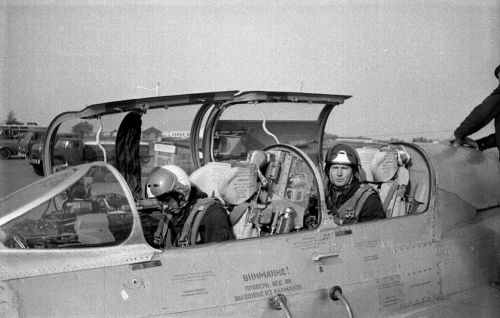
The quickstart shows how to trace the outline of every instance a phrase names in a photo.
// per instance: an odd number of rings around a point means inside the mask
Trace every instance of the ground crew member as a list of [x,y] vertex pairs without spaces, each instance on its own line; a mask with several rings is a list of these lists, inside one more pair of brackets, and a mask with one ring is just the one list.
[[[151,172],[146,184],[147,195],[156,197],[163,206],[168,218],[166,223],[167,229],[164,231],[156,231],[163,233],[160,237],[155,237],[155,242],[157,245],[174,246],[178,246],[178,240],[182,232],[192,210],[198,201],[208,196],[196,187],[192,186],[188,176],[181,168],[175,165],[166,165],[164,166],[155,168]],[[207,208],[199,225],[198,231],[199,235],[199,240],[196,244],[229,240],[235,238],[229,220],[226,210],[219,204],[206,204]]]
[[347,224],[372,220],[385,218],[385,213],[379,195],[371,186],[362,184],[359,179],[359,160],[356,151],[348,145],[342,144],[337,144],[328,150],[325,160],[325,172],[328,177],[327,193],[327,205],[329,209],[335,213],[334,218],[336,223],[341,224]]
[[[463,121],[455,131],[453,136],[450,140],[455,147],[466,144],[470,144],[481,151],[497,146],[500,153],[500,64],[494,71],[494,75],[499,80],[499,84],[495,90],[480,104],[474,108],[471,112]],[[495,121],[495,133],[480,139],[475,142],[466,137],[478,131],[494,119]]]

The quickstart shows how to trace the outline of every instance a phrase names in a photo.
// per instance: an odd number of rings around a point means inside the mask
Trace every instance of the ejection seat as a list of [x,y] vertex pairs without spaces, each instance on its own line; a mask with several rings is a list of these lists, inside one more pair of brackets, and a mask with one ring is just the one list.
[[407,167],[411,159],[404,147],[387,146],[379,149],[369,148],[361,148],[357,149],[360,158],[361,166],[361,180],[369,184],[378,191],[387,218],[401,216],[408,214],[408,204],[407,195],[410,185],[410,178],[409,171]]
[[258,168],[256,164],[249,162],[211,162],[193,172],[190,176],[191,182],[210,197],[214,197],[223,203],[230,212],[229,215],[233,230],[237,239],[242,238],[243,222],[240,221],[245,219],[246,203],[257,191]]

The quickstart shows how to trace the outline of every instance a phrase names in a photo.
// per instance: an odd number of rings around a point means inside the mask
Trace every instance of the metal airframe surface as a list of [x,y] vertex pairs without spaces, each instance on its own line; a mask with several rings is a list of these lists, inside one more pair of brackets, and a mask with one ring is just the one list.
[[247,91],[239,94],[230,102],[234,103],[257,102],[294,102],[298,103],[339,104],[352,96],[344,95],[320,94],[311,93],[295,92],[260,91]]
[[493,152],[480,152],[471,148],[462,147],[456,148],[439,144],[427,144],[422,145],[435,166],[438,186],[443,190],[457,195],[463,200],[474,206],[476,209],[481,210],[500,206],[500,166],[498,163],[498,156]]
[[218,103],[231,100],[238,91],[221,91],[219,92],[213,92],[164,96],[118,101],[91,105],[85,108],[81,113],[80,118],[91,118],[107,114],[117,113],[138,110],[138,111],[157,108],[164,108],[206,103]]

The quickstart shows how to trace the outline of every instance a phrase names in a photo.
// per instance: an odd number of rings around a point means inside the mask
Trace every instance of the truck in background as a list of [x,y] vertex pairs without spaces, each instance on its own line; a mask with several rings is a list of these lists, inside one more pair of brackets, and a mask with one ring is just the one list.
[[[105,156],[94,138],[81,137],[80,135],[71,133],[58,134],[54,146],[54,166],[73,165],[100,160],[101,162]],[[28,162],[31,164],[35,173],[40,176],[44,176],[42,154],[43,142],[33,145],[27,157]],[[105,139],[100,141],[100,145],[106,150],[106,161],[114,165],[115,163],[115,143],[114,139],[107,140]],[[149,143],[140,142],[140,157],[142,163],[148,163],[150,159],[150,150]]]
[[20,155],[24,158],[28,158],[32,148],[36,144],[43,144],[45,135],[48,127],[40,126],[33,126],[35,127],[30,127],[28,131],[18,140],[17,146],[17,150]]

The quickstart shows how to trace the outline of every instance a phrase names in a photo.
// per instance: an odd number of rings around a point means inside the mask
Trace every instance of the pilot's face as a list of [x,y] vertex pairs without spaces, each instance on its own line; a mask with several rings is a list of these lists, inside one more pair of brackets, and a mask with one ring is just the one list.
[[334,185],[338,187],[342,187],[347,185],[351,182],[353,175],[353,171],[351,167],[351,166],[343,164],[333,164],[330,168],[329,172],[329,176],[330,180]]
[[175,215],[180,213],[181,211],[181,209],[177,201],[172,198],[166,198],[163,202],[163,203],[167,210],[167,213],[170,213]]

